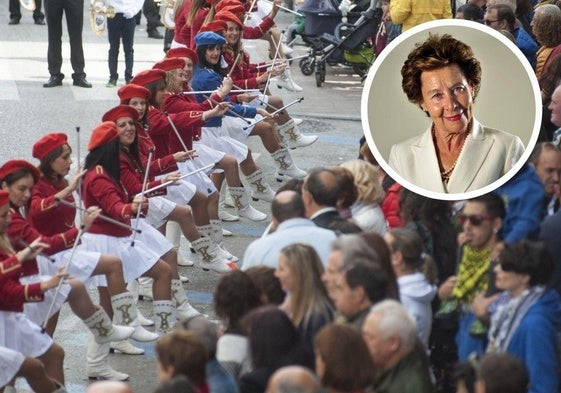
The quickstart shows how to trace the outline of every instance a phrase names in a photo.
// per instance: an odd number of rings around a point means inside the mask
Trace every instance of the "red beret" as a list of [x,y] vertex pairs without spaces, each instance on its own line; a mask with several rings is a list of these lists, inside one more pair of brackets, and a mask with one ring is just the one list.
[[133,98],[137,98],[139,97],[148,100],[151,94],[149,90],[142,86],[131,83],[123,86],[119,89],[117,93],[122,103]]
[[160,61],[156,63],[153,67],[153,69],[157,69],[165,71],[169,71],[177,69],[183,69],[185,66],[185,62],[183,59],[177,58],[167,58],[165,59]]
[[90,139],[88,147],[88,151],[91,151],[108,143],[118,138],[118,132],[117,127],[114,122],[110,121],[105,121],[93,129]]
[[109,121],[116,122],[119,118],[126,117],[130,117],[136,121],[139,117],[139,113],[136,109],[129,105],[119,105],[112,108],[105,113],[102,117],[102,121],[105,122]]
[[241,13],[243,13],[245,9],[242,3],[238,0],[221,0],[215,7],[215,12],[217,13],[229,7],[241,7]]
[[245,12],[245,8],[243,7],[244,6],[240,4],[238,5],[231,5],[223,6],[218,12],[228,11],[234,14],[239,17],[241,21],[241,17]]
[[130,82],[137,85],[144,86],[150,83],[157,81],[161,79],[165,80],[165,76],[166,76],[165,72],[157,69],[149,69],[151,70],[146,70],[136,74]]
[[215,15],[216,20],[221,20],[225,22],[230,22],[234,23],[240,27],[241,28],[243,28],[243,24],[239,18],[234,14],[231,12],[224,10],[221,11]]
[[0,207],[4,206],[5,205],[9,202],[9,192],[4,190],[0,190]]
[[178,47],[170,49],[169,49],[165,56],[168,58],[188,58],[192,60],[193,61],[193,65],[197,65],[198,63],[198,56],[196,52],[189,48],[183,47]]
[[67,135],[63,133],[51,133],[44,136],[40,139],[33,145],[32,152],[33,157],[41,160],[56,149],[67,144]]
[[39,180],[40,174],[39,170],[34,166],[30,163],[24,160],[8,160],[0,169],[0,179],[4,179],[7,176],[11,174],[20,170],[25,170],[31,173],[33,178],[35,184]]
[[204,32],[215,32],[223,31],[227,30],[227,26],[225,22],[222,20],[218,20],[216,19],[204,25],[200,28],[199,33]]

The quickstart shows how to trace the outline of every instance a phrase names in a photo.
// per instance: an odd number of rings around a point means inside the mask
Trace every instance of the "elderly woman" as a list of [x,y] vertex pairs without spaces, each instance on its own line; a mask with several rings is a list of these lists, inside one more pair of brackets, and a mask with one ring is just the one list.
[[481,79],[481,68],[470,47],[447,34],[441,36],[434,34],[410,53],[402,69],[402,87],[409,100],[419,106],[432,120],[432,125],[422,134],[393,146],[390,153],[389,165],[405,179],[427,190],[444,193],[461,193],[479,189],[497,180],[512,168],[523,154],[524,146],[519,138],[508,133],[483,126],[473,116],[473,103],[479,91]]
[[551,4],[547,4],[537,8],[531,23],[532,31],[540,45],[536,55],[537,56],[536,75],[539,80],[543,73],[555,56],[561,53],[561,10],[558,6]]
[[529,372],[530,380],[530,393],[558,391],[559,379],[557,372],[559,364],[557,332],[561,323],[561,298],[555,290],[545,287],[553,268],[553,262],[545,245],[541,243],[522,240],[516,243],[506,244],[504,249],[494,270],[496,274],[495,282],[497,289],[505,290],[491,306],[490,310],[492,314],[491,323],[488,333],[489,337],[488,352],[507,352],[523,360]]

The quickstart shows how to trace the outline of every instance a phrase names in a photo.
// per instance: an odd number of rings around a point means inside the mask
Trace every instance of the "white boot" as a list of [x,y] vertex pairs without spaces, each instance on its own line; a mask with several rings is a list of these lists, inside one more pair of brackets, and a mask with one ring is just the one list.
[[171,287],[172,297],[176,303],[176,311],[177,319],[181,321],[185,321],[202,314],[192,306],[189,302],[182,284],[179,280],[172,279],[171,283]]
[[176,322],[176,311],[173,300],[159,300],[153,302],[154,315],[155,321],[156,332],[160,337],[172,331]]
[[[134,301],[132,294],[128,292],[123,292],[125,293],[118,294],[111,297],[111,301],[114,312],[114,318],[116,322],[121,325],[130,326],[134,328],[134,332],[130,337],[136,341],[145,342],[157,340],[158,335],[148,331],[142,327],[138,319],[136,303]],[[119,340],[111,340],[114,341],[121,341]]]
[[139,300],[152,300],[153,298],[152,286],[153,284],[153,279],[152,279],[148,277],[140,277],[138,278],[139,288],[138,292],[139,296]]
[[252,189],[251,197],[254,201],[263,200],[267,202],[272,202],[275,196],[275,192],[271,189],[261,169],[257,169],[256,171],[246,176],[246,179]]
[[219,256],[217,252],[217,245],[208,237],[202,237],[192,242],[192,245],[196,251],[202,258],[201,267],[205,270],[212,270],[218,273],[228,272],[233,270],[237,270],[237,266],[233,262],[222,256]]
[[[137,279],[130,281],[127,285],[127,289],[133,296],[135,303],[138,303],[139,293],[139,289],[140,285]],[[155,325],[153,321],[145,317],[137,307],[137,315],[141,325],[144,326],[151,326]],[[151,284],[150,287],[151,289]]]
[[285,148],[282,148],[271,154],[271,156],[274,160],[277,168],[276,174],[277,180],[281,181],[290,178],[303,179],[308,173],[300,169],[294,164],[291,156],[289,151]]
[[277,125],[277,131],[280,137],[284,144],[291,149],[294,149],[308,146],[314,143],[319,137],[315,135],[303,135],[299,130],[295,124],[294,120],[292,119],[281,125]]
[[212,220],[211,218],[210,222],[211,230],[209,235],[211,239],[218,247],[219,254],[223,255],[227,259],[233,262],[238,262],[239,259],[228,251],[224,246],[223,242],[223,238],[224,234],[221,221],[219,220]]
[[[226,209],[226,207],[233,207],[233,202],[230,197],[228,191],[228,187],[223,186],[220,193],[219,200],[219,217],[222,221],[231,222],[239,220],[239,216],[229,213]],[[231,205],[228,203],[231,202]]]
[[176,222],[172,221],[168,221],[166,228],[166,237],[172,244],[177,253],[177,262],[179,266],[193,266],[194,262],[190,260],[187,260],[182,257],[180,253],[180,243],[182,234],[180,225]]
[[96,343],[94,336],[91,334],[88,335],[87,358],[87,374],[89,379],[104,379],[124,381],[129,379],[129,375],[124,373],[119,372],[110,367],[108,363],[109,349],[110,345],[109,343],[101,344]]
[[101,307],[97,307],[97,310],[89,317],[83,320],[84,323],[95,337],[95,341],[101,344],[109,343],[112,341],[120,341],[129,338],[134,332],[134,328],[130,327],[113,325],[108,315]]
[[[110,353],[115,353],[113,352],[118,351],[123,354],[130,355],[141,355],[145,352],[143,348],[137,347],[132,344],[129,340],[124,340],[117,342],[112,342],[110,345]],[[149,321],[154,325],[153,321]]]
[[277,82],[277,87],[280,88],[285,88],[290,91],[296,92],[300,92],[304,89],[296,83],[293,79],[290,72],[290,69],[287,67],[282,74],[278,77]]
[[253,221],[262,221],[266,219],[267,215],[257,210],[250,205],[248,193],[244,187],[230,187],[230,193],[234,201],[239,216],[248,218]]

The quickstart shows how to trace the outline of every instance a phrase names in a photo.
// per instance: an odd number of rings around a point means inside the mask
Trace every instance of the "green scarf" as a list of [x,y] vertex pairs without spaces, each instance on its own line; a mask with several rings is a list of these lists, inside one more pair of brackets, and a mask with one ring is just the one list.
[[458,304],[470,304],[475,296],[479,292],[485,292],[487,289],[489,276],[491,248],[484,249],[479,251],[468,246],[464,246],[461,260],[458,268],[457,281],[452,293],[453,297],[457,300]]

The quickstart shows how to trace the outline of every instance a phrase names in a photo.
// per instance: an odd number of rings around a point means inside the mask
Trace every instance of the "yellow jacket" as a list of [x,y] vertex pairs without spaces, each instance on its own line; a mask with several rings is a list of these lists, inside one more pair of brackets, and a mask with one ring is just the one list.
[[391,0],[390,5],[390,11],[391,19],[394,24],[402,24],[402,31],[405,31],[419,24],[433,20],[442,19],[450,19],[452,16],[450,0]]

